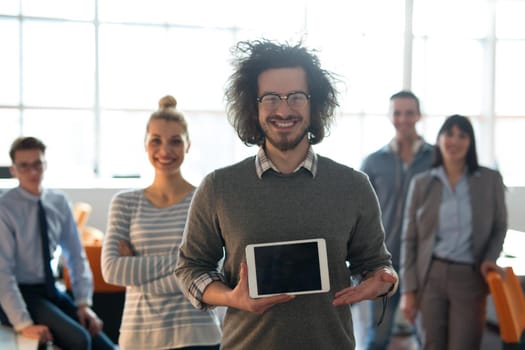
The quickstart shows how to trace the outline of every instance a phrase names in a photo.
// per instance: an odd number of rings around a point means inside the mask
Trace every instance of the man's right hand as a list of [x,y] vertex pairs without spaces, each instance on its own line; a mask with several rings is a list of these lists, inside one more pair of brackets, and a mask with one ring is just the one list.
[[249,296],[248,277],[247,266],[245,262],[242,262],[240,270],[240,278],[238,284],[231,292],[231,301],[235,304],[234,307],[255,313],[260,314],[264,313],[269,308],[277,304],[287,302],[293,299],[296,296],[292,295],[283,294],[270,297],[260,298],[254,299]]
[[51,332],[47,326],[43,325],[31,325],[24,328],[20,331],[20,334],[29,338],[36,339],[38,339],[40,343],[52,342],[53,341],[53,337]]
[[238,285],[233,290],[222,282],[216,281],[209,284],[204,291],[202,299],[207,305],[226,306],[259,314],[261,314],[271,307],[277,304],[287,302],[294,299],[295,295],[289,295],[285,294],[262,298],[253,299],[249,295],[247,266],[245,262],[241,263]]

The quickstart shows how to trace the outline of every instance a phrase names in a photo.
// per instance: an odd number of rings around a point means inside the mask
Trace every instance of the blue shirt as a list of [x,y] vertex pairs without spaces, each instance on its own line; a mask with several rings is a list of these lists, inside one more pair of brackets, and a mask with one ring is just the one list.
[[442,166],[432,169],[431,174],[437,177],[443,184],[443,189],[441,198],[434,251],[435,256],[459,262],[472,263],[475,261],[472,250],[472,213],[470,201],[470,193],[467,174],[463,174],[453,190]]
[[422,139],[414,145],[414,158],[410,164],[405,164],[399,155],[396,142],[394,140],[377,151],[365,158],[360,169],[367,174],[377,195],[382,213],[382,221],[385,232],[385,242],[392,256],[392,260],[394,267],[398,268],[400,261],[401,234],[403,223],[403,215],[406,202],[406,198],[410,181],[415,175],[431,168],[433,153],[433,147]]
[[55,190],[44,190],[40,196],[36,196],[19,187],[6,191],[0,198],[0,304],[13,326],[18,330],[32,324],[31,319],[19,290],[18,284],[43,284],[45,280],[41,243],[38,220],[38,200],[41,199],[46,212],[48,227],[50,256],[52,256],[59,245],[71,275],[73,293],[77,303],[91,304],[93,289],[92,274],[81,243],[79,233],[68,201],[63,193]]

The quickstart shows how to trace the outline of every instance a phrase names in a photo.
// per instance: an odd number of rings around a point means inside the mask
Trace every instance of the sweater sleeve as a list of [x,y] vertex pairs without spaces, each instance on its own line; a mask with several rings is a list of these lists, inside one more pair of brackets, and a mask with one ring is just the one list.
[[219,206],[216,202],[215,189],[213,183],[213,173],[205,178],[195,193],[189,212],[177,263],[176,274],[182,291],[194,306],[199,309],[205,309],[209,307],[202,302],[202,294],[207,286],[214,281],[225,281],[224,276],[218,272],[218,265],[223,256],[223,244],[220,227],[217,217],[216,211]]
[[356,275],[360,276],[383,267],[392,268],[391,257],[384,242],[385,236],[383,226],[381,222],[381,213],[376,195],[366,175],[362,173],[356,172],[355,190],[354,192],[359,194],[359,216],[352,234],[352,238],[349,243],[348,250],[348,258],[352,275]]
[[167,295],[180,292],[180,290],[178,286],[176,278],[174,274],[168,274],[157,279],[151,280],[135,287],[139,290],[144,293],[148,293],[158,295]]
[[120,256],[118,246],[120,240],[130,243],[130,226],[132,215],[132,208],[137,200],[124,193],[118,195],[113,199],[110,207],[110,211],[108,229],[104,239],[102,251],[102,273],[105,281],[112,284],[126,286],[137,286],[154,281],[160,278],[174,273],[175,266],[177,258],[176,254],[145,256]]

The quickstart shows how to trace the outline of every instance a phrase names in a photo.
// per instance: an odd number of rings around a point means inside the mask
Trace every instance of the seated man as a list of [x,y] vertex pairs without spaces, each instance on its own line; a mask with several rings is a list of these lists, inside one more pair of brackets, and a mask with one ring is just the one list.
[[[114,349],[114,345],[102,331],[102,322],[90,308],[93,291],[92,274],[82,246],[77,228],[68,202],[64,194],[57,191],[42,188],[43,174],[46,166],[45,157],[45,145],[38,139],[31,137],[22,137],[15,140],[11,146],[10,155],[12,162],[11,173],[19,182],[19,186],[4,193],[0,198],[0,321],[14,327],[15,331],[25,336],[37,339],[42,343],[52,342],[64,350],[73,349]],[[71,275],[73,290],[76,303],[66,294],[56,289],[50,265],[50,258],[59,244],[61,248]]]

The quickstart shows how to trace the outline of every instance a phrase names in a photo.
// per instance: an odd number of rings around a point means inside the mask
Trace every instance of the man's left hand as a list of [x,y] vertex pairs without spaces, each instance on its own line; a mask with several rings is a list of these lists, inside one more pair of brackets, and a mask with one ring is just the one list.
[[364,300],[372,300],[377,298],[382,295],[389,294],[393,294],[395,291],[395,286],[397,285],[398,277],[396,273],[393,269],[386,268],[382,268],[371,273],[370,277],[367,278],[358,285],[353,287],[349,287],[337,292],[333,301],[333,305],[335,306],[352,304]]
[[102,331],[103,321],[99,319],[95,312],[85,305],[83,305],[78,307],[77,311],[77,315],[82,326],[88,330],[91,335],[95,335]]

